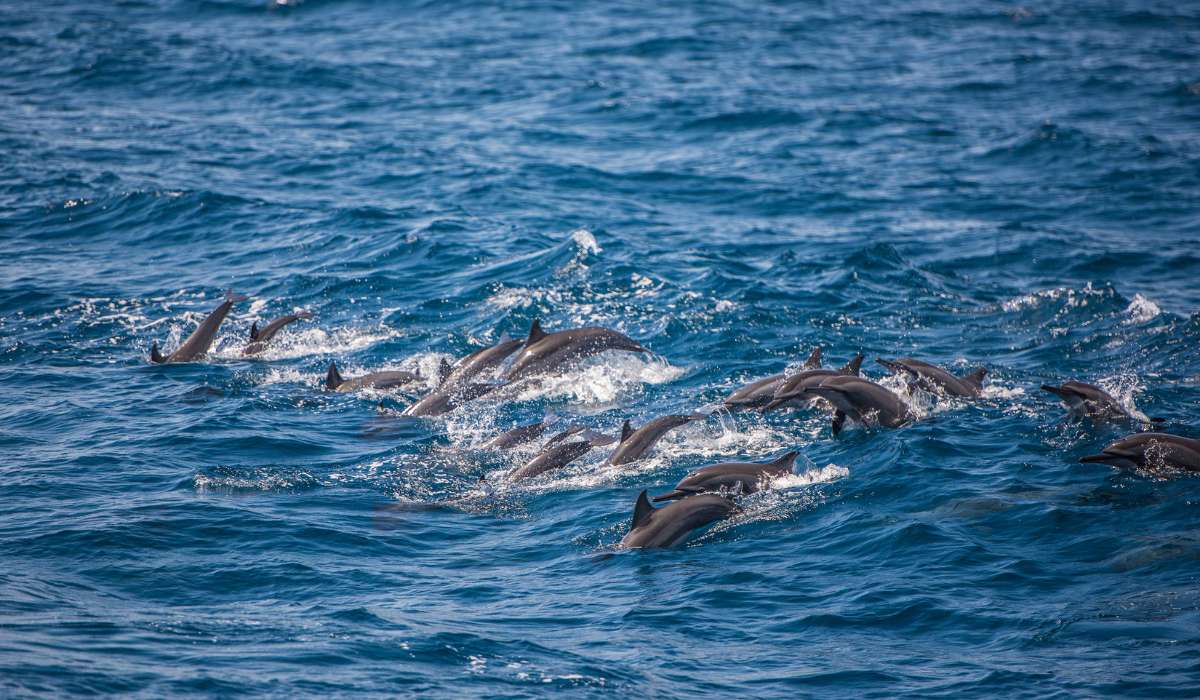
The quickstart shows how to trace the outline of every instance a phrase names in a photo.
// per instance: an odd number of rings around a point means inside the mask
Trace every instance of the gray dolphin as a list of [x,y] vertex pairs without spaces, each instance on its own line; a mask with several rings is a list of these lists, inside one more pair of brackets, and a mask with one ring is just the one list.
[[508,449],[531,442],[541,437],[545,432],[551,423],[547,418],[537,422],[516,427],[497,436],[483,445],[483,449]]
[[706,416],[698,414],[689,415],[669,415],[656,418],[650,421],[635,431],[628,420],[624,423],[619,444],[607,461],[613,465],[622,465],[639,459],[664,435],[669,431],[675,428]]
[[505,375],[505,379],[511,381],[551,372],[568,363],[610,350],[619,350],[644,353],[650,352],[624,334],[608,329],[596,327],[577,328],[550,333],[543,332],[538,320],[534,320],[523,348]]
[[676,499],[704,492],[726,492],[747,494],[755,492],[769,479],[792,473],[795,460],[800,453],[791,451],[768,463],[734,462],[713,464],[693,471],[684,477],[676,486],[672,492],[654,497],[652,501],[657,502]]
[[511,472],[507,477],[513,481],[531,478],[552,470],[559,469],[585,454],[594,447],[613,443],[614,438],[590,431],[580,426],[573,426],[550,439],[542,451],[527,463]]
[[293,314],[284,315],[273,320],[260,330],[257,326],[257,322],[253,323],[249,333],[250,341],[242,350],[242,356],[256,355],[264,351],[275,336],[284,326],[302,319],[313,319],[313,313],[306,311],[301,311]]
[[1127,436],[1105,447],[1100,454],[1084,456],[1078,460],[1082,463],[1105,463],[1120,468],[1146,468],[1153,471],[1176,470],[1200,472],[1200,440],[1192,439],[1164,433],[1146,432]]
[[[777,373],[757,380],[741,387],[730,394],[724,401],[724,405],[731,410],[745,408],[759,408],[771,402],[777,389],[789,376],[785,373]],[[801,370],[812,370],[820,367],[822,350],[818,345],[812,352]]]
[[[1082,382],[1072,380],[1064,382],[1059,386],[1044,384],[1040,388],[1059,397],[1068,409],[1068,416],[1072,418],[1090,418],[1094,420],[1115,420],[1119,419],[1138,420],[1131,414],[1113,397],[1098,386]],[[1163,418],[1149,418],[1150,422],[1158,423],[1165,422]]]
[[151,361],[155,363],[165,363],[188,362],[199,359],[206,355],[220,326],[232,308],[233,304],[246,300],[247,296],[234,294],[231,290],[227,290],[224,297],[224,301],[213,310],[179,348],[168,356],[164,357],[160,353],[156,340],[152,345],[150,356]]
[[868,425],[876,424],[891,428],[898,427],[910,421],[912,416],[908,406],[893,392],[880,385],[863,378],[851,376],[836,376],[824,380],[820,385],[807,388],[806,392],[827,399],[835,408],[832,426],[833,435],[839,434],[847,417]]
[[401,414],[405,416],[429,416],[440,415],[453,411],[462,405],[478,398],[496,389],[500,385],[479,383],[472,383],[459,386],[440,387],[406,408]]
[[442,386],[460,385],[479,375],[500,365],[511,355],[522,347],[525,341],[503,338],[495,345],[480,349],[460,359],[453,365],[446,368],[442,381]]
[[829,378],[837,376],[858,376],[864,357],[860,352],[839,370],[823,369],[818,368],[804,370],[790,377],[777,388],[771,400],[760,409],[764,413],[786,405],[793,405],[803,407],[810,407],[817,398],[805,392],[809,387],[817,386]]
[[678,500],[658,509],[653,507],[647,497],[647,492],[643,490],[636,500],[630,529],[619,545],[625,548],[668,548],[682,543],[697,529],[726,518],[738,511],[737,505],[725,498],[714,494],[700,494]]
[[957,376],[940,367],[913,358],[905,357],[893,361],[879,358],[875,361],[894,374],[903,375],[909,384],[932,392],[963,397],[976,397],[981,393],[983,380],[987,373],[987,368],[979,368],[961,376]]
[[361,377],[350,379],[344,379],[339,373],[335,362],[331,361],[327,374],[325,384],[326,388],[342,393],[349,392],[365,388],[386,389],[392,389],[407,385],[420,380],[419,375],[405,371],[387,371],[370,373]]

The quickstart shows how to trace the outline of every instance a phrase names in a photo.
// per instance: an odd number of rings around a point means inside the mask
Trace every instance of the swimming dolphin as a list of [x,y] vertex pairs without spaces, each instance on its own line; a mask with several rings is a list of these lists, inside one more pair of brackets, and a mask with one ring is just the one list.
[[880,385],[860,377],[848,376],[837,376],[826,379],[820,385],[804,389],[808,393],[827,399],[835,408],[832,425],[833,435],[839,434],[847,417],[864,424],[876,424],[891,428],[898,427],[910,421],[912,417],[907,405],[893,392]]
[[800,453],[791,451],[768,463],[734,462],[714,464],[697,469],[685,476],[676,486],[672,492],[653,497],[653,502],[658,502],[681,498],[703,492],[727,492],[747,494],[755,492],[766,482],[772,478],[792,473],[795,460]]
[[[724,401],[725,407],[732,410],[743,408],[759,408],[771,402],[776,390],[789,376],[785,373],[777,373],[757,380],[741,387],[730,394]],[[818,345],[812,352],[807,361],[803,365],[802,370],[812,370],[821,367],[821,349]]]
[[646,491],[642,491],[636,501],[630,530],[621,541],[620,546],[626,548],[663,548],[672,547],[683,542],[697,529],[728,517],[738,511],[737,505],[725,498],[714,494],[700,494],[678,500],[658,509],[654,508],[648,499]]
[[[1115,398],[1099,387],[1091,384],[1071,380],[1056,386],[1044,384],[1040,388],[1059,397],[1068,409],[1068,416],[1072,418],[1090,418],[1094,420],[1111,420],[1120,419],[1139,420],[1123,407]],[[1158,423],[1165,422],[1163,418],[1149,418],[1150,422]]]
[[247,300],[246,296],[234,294],[231,290],[227,290],[224,297],[224,301],[213,310],[179,348],[168,356],[163,357],[160,352],[156,340],[152,345],[150,356],[151,361],[155,363],[165,363],[188,362],[199,359],[206,355],[220,326],[232,308],[233,304]]
[[483,445],[483,449],[508,449],[531,442],[542,436],[551,423],[551,419],[547,418],[537,422],[516,427],[494,438]]
[[511,381],[551,372],[570,362],[582,359],[609,350],[620,350],[643,353],[650,352],[623,333],[599,327],[585,327],[549,333],[542,331],[538,320],[534,320],[523,348],[505,375],[505,379]]
[[496,389],[500,385],[480,383],[473,383],[460,386],[439,387],[408,407],[401,414],[405,416],[429,416],[440,415],[453,411],[462,405],[478,398]]
[[447,367],[442,380],[442,386],[460,385],[477,376],[500,365],[511,355],[522,347],[525,341],[502,338],[500,342],[495,345],[478,350],[458,360],[454,365]]
[[298,320],[313,318],[313,313],[306,311],[302,311],[292,314],[284,315],[273,320],[260,330],[255,321],[250,330],[250,342],[242,349],[242,355],[246,356],[258,354],[265,350],[276,334],[285,326]]
[[365,388],[384,389],[391,389],[410,384],[420,379],[419,375],[405,371],[387,371],[370,373],[361,377],[350,379],[344,379],[339,373],[335,362],[331,361],[327,374],[325,384],[327,389],[343,393]]
[[1153,471],[1176,470],[1200,472],[1200,440],[1192,439],[1164,433],[1146,432],[1127,436],[1105,447],[1100,454],[1084,456],[1078,460],[1082,463],[1105,463],[1120,468],[1146,468]]
[[778,386],[770,402],[761,407],[761,412],[765,413],[785,405],[796,405],[802,407],[810,407],[817,398],[805,392],[807,388],[820,385],[826,379],[836,376],[858,376],[864,357],[860,352],[839,370],[824,369],[818,368],[804,370],[790,377]]
[[531,478],[552,470],[561,468],[590,451],[593,447],[611,443],[614,439],[608,436],[593,432],[580,426],[572,426],[549,440],[543,450],[527,463],[511,472],[507,477],[513,481]]
[[653,419],[635,431],[628,420],[624,423],[619,444],[607,460],[610,465],[622,465],[639,459],[647,451],[664,435],[669,431],[675,428],[706,416],[698,414],[689,415],[668,415]]
[[975,397],[981,393],[983,380],[987,372],[987,368],[979,368],[961,376],[957,376],[940,367],[912,358],[905,357],[893,361],[879,358],[875,361],[894,374],[903,375],[909,384],[936,393],[943,393],[950,396]]

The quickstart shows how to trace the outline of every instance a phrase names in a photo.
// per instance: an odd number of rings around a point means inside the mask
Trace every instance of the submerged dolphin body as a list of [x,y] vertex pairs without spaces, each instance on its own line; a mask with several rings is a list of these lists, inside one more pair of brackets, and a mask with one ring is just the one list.
[[827,378],[820,385],[807,388],[805,392],[827,399],[835,408],[832,426],[833,435],[839,434],[847,417],[864,424],[875,424],[891,428],[898,427],[912,420],[912,415],[906,404],[893,392],[880,385],[859,377],[845,376]]
[[569,363],[609,350],[619,350],[642,353],[649,351],[624,334],[608,329],[596,327],[577,328],[550,333],[542,331],[539,321],[534,320],[523,348],[505,375],[508,382],[552,372]]
[[299,320],[313,318],[313,313],[306,311],[302,311],[282,316],[273,320],[260,330],[255,322],[252,326],[250,332],[250,341],[242,350],[242,356],[256,355],[264,351],[275,336],[284,326]]
[[621,541],[620,546],[626,548],[664,548],[676,546],[684,541],[697,529],[726,518],[739,511],[737,506],[726,498],[712,494],[695,495],[675,501],[662,508],[656,509],[650,503],[646,491],[642,491],[636,501],[630,530]]
[[690,473],[681,480],[671,492],[653,498],[653,502],[658,502],[682,498],[704,492],[729,492],[747,494],[758,491],[763,484],[770,479],[792,473],[795,460],[800,453],[791,451],[768,463],[733,462],[719,463],[703,467]]
[[162,356],[156,341],[152,344],[150,356],[151,361],[155,363],[167,363],[188,362],[199,359],[206,355],[220,326],[232,308],[233,304],[246,300],[247,296],[234,294],[231,290],[225,292],[224,301],[213,310],[179,348],[168,356]]
[[614,438],[591,431],[579,426],[572,426],[548,440],[542,451],[527,463],[511,472],[507,477],[512,481],[528,479],[549,471],[559,469],[585,454],[594,447],[613,443]]
[[[1072,418],[1089,418],[1095,420],[1117,420],[1122,419],[1139,420],[1127,410],[1111,395],[1099,387],[1091,384],[1072,380],[1064,382],[1058,386],[1046,384],[1041,385],[1041,389],[1059,397],[1068,409],[1068,416]],[[1160,418],[1151,418],[1149,422],[1165,422]]]
[[405,416],[432,416],[445,414],[496,389],[499,385],[478,383],[474,383],[458,386],[440,387],[408,407],[401,413]]
[[777,388],[771,400],[760,409],[764,413],[786,405],[798,405],[804,407],[811,407],[816,397],[805,392],[808,388],[819,385],[827,379],[838,376],[859,376],[861,365],[864,357],[860,352],[839,370],[823,369],[819,368],[804,370],[790,377]]
[[[789,375],[785,373],[777,373],[757,380],[741,387],[730,394],[724,401],[725,407],[731,409],[743,409],[760,408],[771,402],[777,389],[786,381]],[[822,349],[818,346],[812,352],[802,367],[802,371],[819,369],[821,365]]]
[[551,423],[551,420],[544,419],[537,422],[519,426],[497,436],[483,445],[484,449],[508,449],[532,442],[543,435]]
[[350,379],[344,379],[339,373],[335,362],[331,361],[327,374],[325,384],[327,389],[343,393],[366,388],[383,389],[389,389],[396,388],[410,384],[419,380],[419,375],[405,371],[387,371],[370,373],[361,377]]
[[1104,463],[1120,468],[1143,468],[1153,471],[1175,470],[1194,472],[1200,472],[1200,440],[1192,439],[1164,433],[1148,432],[1127,436],[1105,447],[1100,454],[1084,456],[1078,460],[1082,463]]
[[620,442],[608,459],[609,464],[620,465],[635,461],[651,448],[659,439],[669,431],[675,428],[706,416],[698,414],[689,415],[668,415],[653,419],[635,431],[628,420],[624,422]]
[[986,368],[979,368],[961,376],[957,376],[940,367],[913,358],[905,357],[893,361],[877,357],[877,362],[894,374],[902,375],[910,385],[937,393],[943,393],[950,396],[969,397],[977,397],[981,393],[983,380],[987,373]]
[[499,343],[476,351],[458,360],[454,365],[444,368],[441,388],[463,384],[483,373],[496,368],[523,346],[525,341],[502,339]]

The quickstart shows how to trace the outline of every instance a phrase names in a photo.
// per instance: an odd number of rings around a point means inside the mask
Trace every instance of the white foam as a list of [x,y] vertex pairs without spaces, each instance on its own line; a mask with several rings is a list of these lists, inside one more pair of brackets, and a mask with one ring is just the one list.
[[607,352],[588,359],[564,373],[535,379],[498,392],[497,398],[520,401],[532,401],[538,399],[563,400],[571,404],[593,407],[614,406],[618,401],[631,399],[640,393],[644,385],[670,382],[685,373],[685,369],[671,365],[665,359],[624,352]]
[[1146,322],[1156,317],[1161,313],[1161,309],[1157,304],[1143,296],[1142,294],[1136,293],[1124,312],[1131,317],[1124,323],[1129,324],[1137,324]]

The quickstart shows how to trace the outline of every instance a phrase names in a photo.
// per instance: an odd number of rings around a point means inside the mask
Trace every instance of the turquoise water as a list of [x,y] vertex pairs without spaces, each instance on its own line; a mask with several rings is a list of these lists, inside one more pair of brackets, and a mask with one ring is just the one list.
[[[1195,478],[1159,479],[1076,462],[1132,428],[1073,424],[1038,384],[1074,378],[1101,383],[1126,404],[1191,437],[1200,395],[1198,60],[1200,10],[1183,3],[697,3],[649,4],[305,2],[63,2],[0,5],[0,387],[0,695],[529,697],[533,696],[980,697],[1195,696],[1200,685],[1200,567]],[[645,461],[605,469],[603,449],[546,478],[510,486],[502,474],[531,456],[479,450],[495,433],[553,412],[603,431],[712,405],[742,383],[798,364],[819,344],[834,367],[862,350],[869,376],[883,378],[873,358],[913,355],[959,370],[988,367],[985,396],[973,402],[906,395],[921,419],[899,430],[850,429],[835,439],[823,412],[714,415],[669,434]],[[442,418],[398,416],[421,392],[334,394],[321,389],[331,359],[348,375],[392,368],[434,373],[439,361],[526,331],[536,317],[550,330],[593,324],[621,330],[653,350],[652,358],[610,352],[539,385],[500,391]],[[742,501],[746,512],[672,551],[618,551],[639,491],[663,492],[695,466],[734,459],[765,460],[791,448],[802,452],[794,477]],[[152,341],[174,349],[230,287],[243,294],[205,362],[157,367],[146,361]],[[314,311],[257,360],[240,357],[250,326],[298,308]]]

